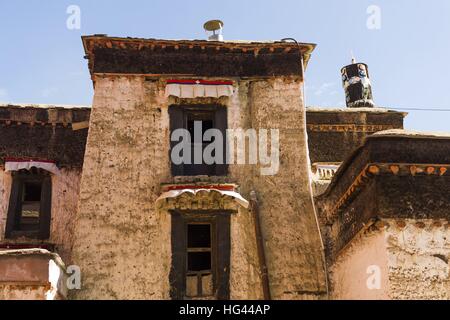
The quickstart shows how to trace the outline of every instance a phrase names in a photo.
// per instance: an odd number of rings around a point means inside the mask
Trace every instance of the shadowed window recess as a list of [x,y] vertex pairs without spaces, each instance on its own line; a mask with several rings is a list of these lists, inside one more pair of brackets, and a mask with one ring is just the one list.
[[32,238],[45,239],[49,238],[50,230],[51,196],[51,176],[47,171],[35,168],[28,170],[23,169],[12,173],[13,180],[12,184],[5,235],[6,238],[12,238],[24,236]]
[[187,224],[187,256],[186,297],[192,297],[211,296],[213,287],[212,278],[212,257],[211,234],[212,231],[211,224],[195,223],[197,224]]
[[[169,109],[171,136],[175,129],[185,129],[189,136],[190,142],[188,146],[190,154],[189,161],[184,161],[180,164],[174,163],[172,151],[181,141],[171,141],[171,152],[170,154],[172,162],[171,168],[173,176],[194,176],[198,175],[219,176],[227,175],[227,167],[225,154],[226,150],[227,109],[224,106],[204,105],[183,106],[173,105]],[[219,130],[223,138],[222,145],[222,154],[217,154],[215,149],[211,152],[211,156],[215,159],[220,159],[220,161],[214,161],[214,163],[206,163],[203,155],[207,146],[216,141],[214,136],[209,140],[203,140],[205,133],[210,129],[215,129]],[[200,152],[200,157],[195,156],[195,151]],[[184,158],[184,150],[179,155]],[[174,155],[178,156],[178,153]]]
[[229,293],[230,236],[229,212],[184,212],[172,211],[172,266],[170,275],[171,283],[171,298],[176,299],[228,299]]

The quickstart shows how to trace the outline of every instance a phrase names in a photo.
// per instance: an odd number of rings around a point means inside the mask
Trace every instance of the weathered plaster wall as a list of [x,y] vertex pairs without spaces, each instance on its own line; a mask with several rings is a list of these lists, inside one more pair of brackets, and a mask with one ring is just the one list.
[[140,77],[97,78],[81,185],[79,211],[75,227],[76,237],[74,248],[74,261],[81,267],[82,277],[82,289],[73,293],[75,298],[111,299],[116,298],[143,299],[167,299],[169,292],[168,276],[170,268],[170,217],[167,213],[155,211],[154,205],[159,191],[159,183],[167,179],[169,175],[168,147],[169,135],[167,123],[167,110],[160,109],[164,104],[163,93],[154,82],[145,84],[144,79]]
[[[78,239],[74,247],[76,263],[81,266],[83,277],[83,290],[74,293],[74,298],[169,298],[168,276],[171,264],[170,215],[167,210],[158,210],[154,207],[156,198],[160,195],[160,184],[164,182],[174,182],[170,175],[169,158],[169,129],[168,106],[177,102],[164,97],[164,86],[157,82],[147,82],[140,78],[102,78],[97,82],[85,163],[84,167],[79,216],[76,226]],[[261,298],[261,293],[252,220],[247,210],[242,209],[231,218],[231,252],[230,297],[238,299]]]
[[[183,101],[164,97],[164,81],[145,81],[143,77],[111,77],[97,78],[81,188],[79,214],[76,224],[76,239],[74,247],[74,260],[81,268],[83,276],[83,289],[74,293],[74,298],[169,298],[168,276],[171,264],[170,225],[169,212],[155,209],[155,201],[161,191],[161,182],[176,182],[170,174],[169,157],[169,129],[168,106],[175,103],[198,103],[202,100]],[[259,194],[264,235],[274,298],[316,298],[324,292],[324,275],[320,249],[320,241],[313,213],[307,172],[304,115],[300,80],[291,79],[273,81],[240,81],[233,96],[229,98],[222,98],[218,101],[228,107],[228,128],[279,128],[281,137],[281,168],[276,176],[260,176],[259,167],[251,165],[230,165],[230,177],[205,179],[213,181],[235,181],[240,187],[241,193],[245,198],[253,188]],[[253,221],[249,212],[242,209],[231,218],[231,250],[230,297],[237,299],[256,299],[262,297]]]
[[[250,80],[240,81],[236,92],[227,103],[228,111],[228,126],[232,129],[280,129],[280,169],[275,175],[261,176],[259,165],[229,165],[230,175],[239,184],[241,192],[247,199],[251,190],[256,191],[260,204],[260,213],[268,267],[269,271],[272,297],[279,299],[310,299],[323,298],[326,292],[324,267],[322,259],[321,242],[313,211],[308,176],[308,168],[302,83],[294,78],[279,78],[270,80]],[[236,298],[262,298],[262,293],[253,222],[250,217],[236,216],[236,227],[245,230],[247,243],[241,247],[246,253],[245,261],[237,255],[232,259],[231,280],[235,274],[242,280],[239,286],[230,281]],[[232,252],[234,243],[241,240],[232,238]],[[234,233],[232,219],[232,237]],[[247,272],[240,272],[246,268]]]
[[59,254],[66,265],[72,264],[72,260],[71,253],[73,244],[75,219],[77,212],[80,187],[81,172],[82,168],[62,168],[60,171],[60,175],[52,175],[52,209],[51,230],[49,242],[55,245],[55,251]]
[[269,80],[253,81],[249,86],[249,107],[252,127],[258,129],[279,129],[280,162],[279,171],[274,175],[268,175],[264,176],[260,174],[260,165],[254,166],[251,182],[260,200],[261,221],[269,273],[272,297],[276,299],[299,299],[324,297],[326,292],[325,283],[325,276],[321,250],[321,242],[314,212],[309,175],[309,161],[307,151],[305,120],[305,114],[301,81],[297,79],[283,78]]
[[77,211],[79,190],[79,186],[81,175],[81,168],[62,168],[59,175],[52,175],[52,195],[51,226],[50,239],[44,240],[45,241],[25,238],[9,239],[4,239],[4,233],[6,224],[12,181],[11,173],[2,171],[0,173],[0,241],[4,243],[13,243],[30,244],[49,243],[55,245],[55,250],[62,258],[66,264],[71,264],[71,251],[73,239],[73,233],[74,219]]
[[6,225],[7,213],[8,209],[11,190],[12,180],[11,174],[2,170],[0,172],[0,239],[4,240],[5,229]]
[[430,219],[412,220],[397,220],[389,219],[387,222],[386,232],[389,267],[389,281],[390,285],[389,292],[390,298],[395,299],[450,299],[450,268],[449,264],[450,252],[450,225],[448,220],[434,220]]
[[[388,254],[386,248],[386,239],[384,231],[377,229],[370,228],[370,230],[366,230],[355,237],[349,245],[341,251],[338,257],[329,270],[331,293],[331,299],[351,299],[356,300],[360,299],[375,300],[389,299],[388,266]],[[370,277],[375,276],[372,265],[379,269],[380,281],[379,289],[368,286],[367,282],[371,280]]]
[[253,220],[250,212],[241,208],[237,214],[232,215],[231,220],[231,252],[230,275],[230,299],[263,299],[262,286],[260,276]]
[[65,266],[61,259],[58,255],[42,249],[24,249],[22,250],[4,250],[0,251],[0,300],[54,300],[65,299],[67,295]]
[[0,300],[45,300],[46,293],[50,288],[46,285],[20,285],[8,284],[4,285],[0,284]]
[[[262,287],[255,235],[255,229],[251,212],[241,208],[238,215],[233,215],[231,222],[231,258],[230,281],[230,299],[263,299]],[[226,101],[228,122],[228,128],[233,129],[247,129],[251,127],[251,112],[249,102],[249,81],[240,81],[234,95]],[[239,184],[240,188],[240,192],[245,198],[249,199],[249,194],[252,189],[252,179],[254,166],[250,165],[235,165],[231,164],[229,167],[229,176]]]

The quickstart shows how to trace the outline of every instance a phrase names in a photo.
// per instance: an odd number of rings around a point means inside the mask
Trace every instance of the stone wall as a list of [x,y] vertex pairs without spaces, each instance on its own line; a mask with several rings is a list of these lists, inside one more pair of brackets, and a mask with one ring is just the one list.
[[389,271],[389,296],[393,299],[450,299],[450,267],[449,263],[450,253],[450,225],[448,220],[432,219],[414,220],[410,219],[402,220],[396,220],[390,219],[385,222],[387,222],[386,231]]
[[[330,269],[332,299],[450,299],[450,268],[449,264],[450,250],[450,230],[448,220],[434,219],[384,219],[377,223],[378,227],[373,226],[357,235],[346,248],[342,250]],[[380,271],[380,288],[370,290],[365,283],[373,273],[367,273],[370,266],[378,266]]]
[[[171,236],[170,213],[155,208],[155,201],[161,192],[161,183],[176,183],[170,173],[168,107],[172,104],[187,102],[164,96],[164,80],[146,81],[144,77],[97,76],[80,195],[79,212],[75,228],[74,262],[82,267],[82,290],[73,292],[73,298],[169,299],[169,274],[171,263]],[[281,162],[279,173],[274,176],[261,176],[258,165],[230,165],[230,176],[218,179],[223,182],[231,180],[239,185],[241,194],[247,198],[251,190],[255,190],[260,200],[262,224],[273,298],[315,298],[323,296],[326,290],[320,238],[314,214],[310,190],[304,112],[300,79],[281,78],[272,80],[238,81],[233,97],[219,99],[219,103],[228,106],[228,128],[280,128]],[[231,252],[230,297],[237,299],[257,299],[262,297],[253,221],[248,210],[242,209],[231,218]],[[193,99],[190,103],[210,101]]]

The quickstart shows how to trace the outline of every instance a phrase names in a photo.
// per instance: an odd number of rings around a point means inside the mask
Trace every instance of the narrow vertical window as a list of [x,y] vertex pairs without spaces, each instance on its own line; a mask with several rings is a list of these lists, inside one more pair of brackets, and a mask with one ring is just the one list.
[[172,265],[170,274],[171,294],[172,299],[229,299],[230,237],[230,212],[205,213],[199,212],[186,212],[172,211]]
[[212,257],[213,253],[211,243],[211,224],[187,224],[187,266],[186,289],[186,297],[193,297],[212,296],[213,292]]
[[19,222],[17,228],[17,229],[25,231],[39,230],[40,207],[41,203],[42,189],[43,180],[39,180],[35,181],[25,181],[22,185],[22,197],[20,205],[21,209],[19,213],[20,217],[18,217]]
[[21,170],[12,174],[13,177],[8,212],[5,234],[5,238],[13,238],[22,236],[31,238],[46,239],[50,236],[51,195],[51,177],[49,173],[43,170],[33,168],[29,170]]

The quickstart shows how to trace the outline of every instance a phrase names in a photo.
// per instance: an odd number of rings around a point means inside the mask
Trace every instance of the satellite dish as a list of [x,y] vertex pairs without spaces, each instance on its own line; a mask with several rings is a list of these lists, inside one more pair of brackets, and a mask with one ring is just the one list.
[[213,33],[209,35],[208,40],[213,41],[223,41],[222,30],[224,23],[220,20],[210,20],[205,23],[204,23],[203,27],[207,32],[211,32]]
[[221,20],[208,20],[203,26],[203,28],[207,31],[214,31],[222,29],[224,24],[223,23]]

